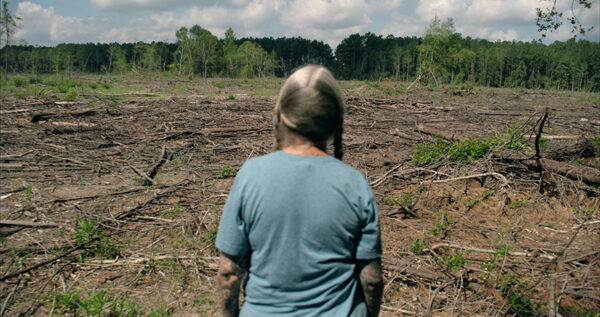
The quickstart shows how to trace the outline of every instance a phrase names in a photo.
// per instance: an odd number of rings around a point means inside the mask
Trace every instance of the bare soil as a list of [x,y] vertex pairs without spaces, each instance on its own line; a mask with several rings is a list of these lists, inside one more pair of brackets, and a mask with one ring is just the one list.
[[[223,206],[236,172],[248,158],[272,152],[272,109],[282,80],[181,80],[137,77],[112,79],[117,90],[103,92],[86,89],[74,102],[61,103],[61,93],[18,98],[4,90],[0,98],[0,209],[2,222],[0,253],[0,315],[83,315],[82,304],[106,290],[104,314],[112,303],[125,303],[143,315],[203,316],[216,314],[218,295],[215,280],[218,263],[214,240]],[[600,174],[597,141],[600,131],[600,94],[587,93],[499,89],[405,88],[393,83],[342,82],[348,109],[344,127],[345,162],[363,172],[370,181],[379,206],[383,234],[385,287],[382,316],[546,315],[553,300],[563,316],[600,312],[600,189],[597,185],[524,163],[535,154],[534,141],[542,114],[549,108],[548,120],[542,131],[547,141],[540,154],[576,168],[587,167],[588,174]],[[434,141],[432,130],[449,139],[481,139],[506,134],[512,122],[524,127],[527,145],[521,151],[497,149],[482,158],[458,165],[447,160],[424,166],[416,165],[413,155],[419,144]],[[79,298],[70,302],[63,295],[76,292]],[[85,229],[85,218],[97,227]]]

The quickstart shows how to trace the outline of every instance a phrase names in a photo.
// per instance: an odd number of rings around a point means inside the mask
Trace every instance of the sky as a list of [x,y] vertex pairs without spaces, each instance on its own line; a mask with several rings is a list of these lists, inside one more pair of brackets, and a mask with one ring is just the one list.
[[[101,43],[151,41],[175,42],[175,31],[181,27],[190,27],[196,24],[208,30],[219,38],[223,38],[225,30],[231,26],[238,37],[300,37],[322,41],[334,48],[350,34],[371,32],[378,35],[411,36],[421,37],[433,18],[438,17],[443,21],[452,17],[457,32],[467,36],[495,41],[529,41],[541,38],[535,27],[536,7],[544,8],[552,4],[553,0],[194,0],[46,0],[12,1],[8,0],[9,8],[13,14],[21,18],[12,43],[24,43],[42,46],[54,46],[60,43]],[[593,41],[600,41],[600,0],[592,0],[592,9],[575,8],[575,14],[585,27],[594,27],[583,38]],[[548,34],[544,42],[565,41],[572,37],[570,28],[566,24],[557,31]],[[559,9],[570,15],[572,0],[555,0]]]

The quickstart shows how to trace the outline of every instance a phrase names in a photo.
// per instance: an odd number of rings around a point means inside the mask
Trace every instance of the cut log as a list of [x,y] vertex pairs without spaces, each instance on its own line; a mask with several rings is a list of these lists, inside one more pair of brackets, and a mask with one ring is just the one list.
[[54,121],[56,122],[52,122],[52,125],[58,126],[69,127],[92,127],[96,126],[95,124],[91,123],[80,122],[78,123],[66,122]]
[[72,105],[79,104],[79,102],[65,101],[58,101],[54,102],[54,104],[59,105]]
[[597,156],[597,153],[600,153],[600,148],[597,146],[595,146],[589,142],[583,137],[578,137],[574,142],[570,142],[566,145],[544,151],[543,157],[562,161],[563,160],[570,160],[580,158],[593,157]]
[[17,113],[28,112],[31,110],[29,109],[16,109],[12,110],[6,110],[0,111],[0,115],[8,114],[13,113]]
[[[572,165],[550,159],[541,159],[540,161],[544,169],[567,177],[574,180],[579,180],[589,185],[600,185],[600,170],[590,167],[578,165]],[[538,168],[538,164],[536,160],[532,159],[521,161],[521,162],[528,167],[534,170]]]
[[437,136],[438,136],[448,141],[452,141],[452,142],[461,140],[461,138],[455,134],[441,131],[433,129],[434,128],[427,127],[421,124],[420,124],[414,129],[418,132],[436,137]]
[[528,113],[514,112],[494,111],[476,111],[475,114],[479,115],[498,116],[526,116],[527,114]]
[[58,227],[58,225],[54,223],[44,222],[33,222],[29,221],[11,220],[0,220],[0,227],[5,226],[9,226],[30,227],[40,228],[51,227]]
[[82,111],[78,111],[58,113],[42,113],[32,114],[30,117],[30,122],[34,123],[36,122],[43,121],[47,120],[51,118],[60,117],[70,116],[74,117],[87,116],[91,116],[97,114],[97,110],[84,110]]
[[25,156],[33,152],[33,149],[22,154],[8,155],[0,155],[0,161],[5,161],[16,160]]

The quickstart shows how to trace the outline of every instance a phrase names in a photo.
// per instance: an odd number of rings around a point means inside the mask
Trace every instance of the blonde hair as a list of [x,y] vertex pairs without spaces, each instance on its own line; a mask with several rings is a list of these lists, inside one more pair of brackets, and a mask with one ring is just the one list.
[[281,89],[274,111],[274,129],[276,142],[275,146],[277,150],[285,146],[286,140],[286,129],[304,137],[316,145],[323,144],[332,136],[334,137],[334,156],[341,160],[343,156],[342,142],[343,120],[345,109],[339,86],[330,71],[321,66],[309,65],[297,70],[288,78]]

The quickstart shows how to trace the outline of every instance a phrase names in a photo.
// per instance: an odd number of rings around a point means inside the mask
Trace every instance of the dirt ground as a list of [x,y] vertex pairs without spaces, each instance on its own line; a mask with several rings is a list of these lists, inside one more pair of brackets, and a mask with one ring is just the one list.
[[[111,78],[112,90],[84,89],[69,103],[60,92],[17,97],[4,89],[0,98],[0,275],[0,316],[99,315],[197,316],[214,315],[218,299],[215,278],[218,265],[214,241],[221,213],[236,172],[248,158],[272,152],[272,109],[282,80],[200,79],[185,81],[166,78]],[[382,315],[455,316],[548,315],[553,301],[562,316],[594,316],[600,309],[600,186],[579,176],[533,167],[534,141],[543,114],[548,110],[541,156],[585,172],[588,177],[599,177],[600,94],[588,93],[477,88],[470,89],[410,87],[388,82],[342,82],[348,109],[344,127],[345,162],[361,171],[370,181],[379,206],[382,230],[385,285]],[[418,165],[413,157],[419,145],[441,138],[460,140],[510,136],[515,125],[523,128],[525,146],[519,151],[498,146],[482,158],[457,164],[447,160]],[[97,78],[85,77],[83,82],[95,82]]]

